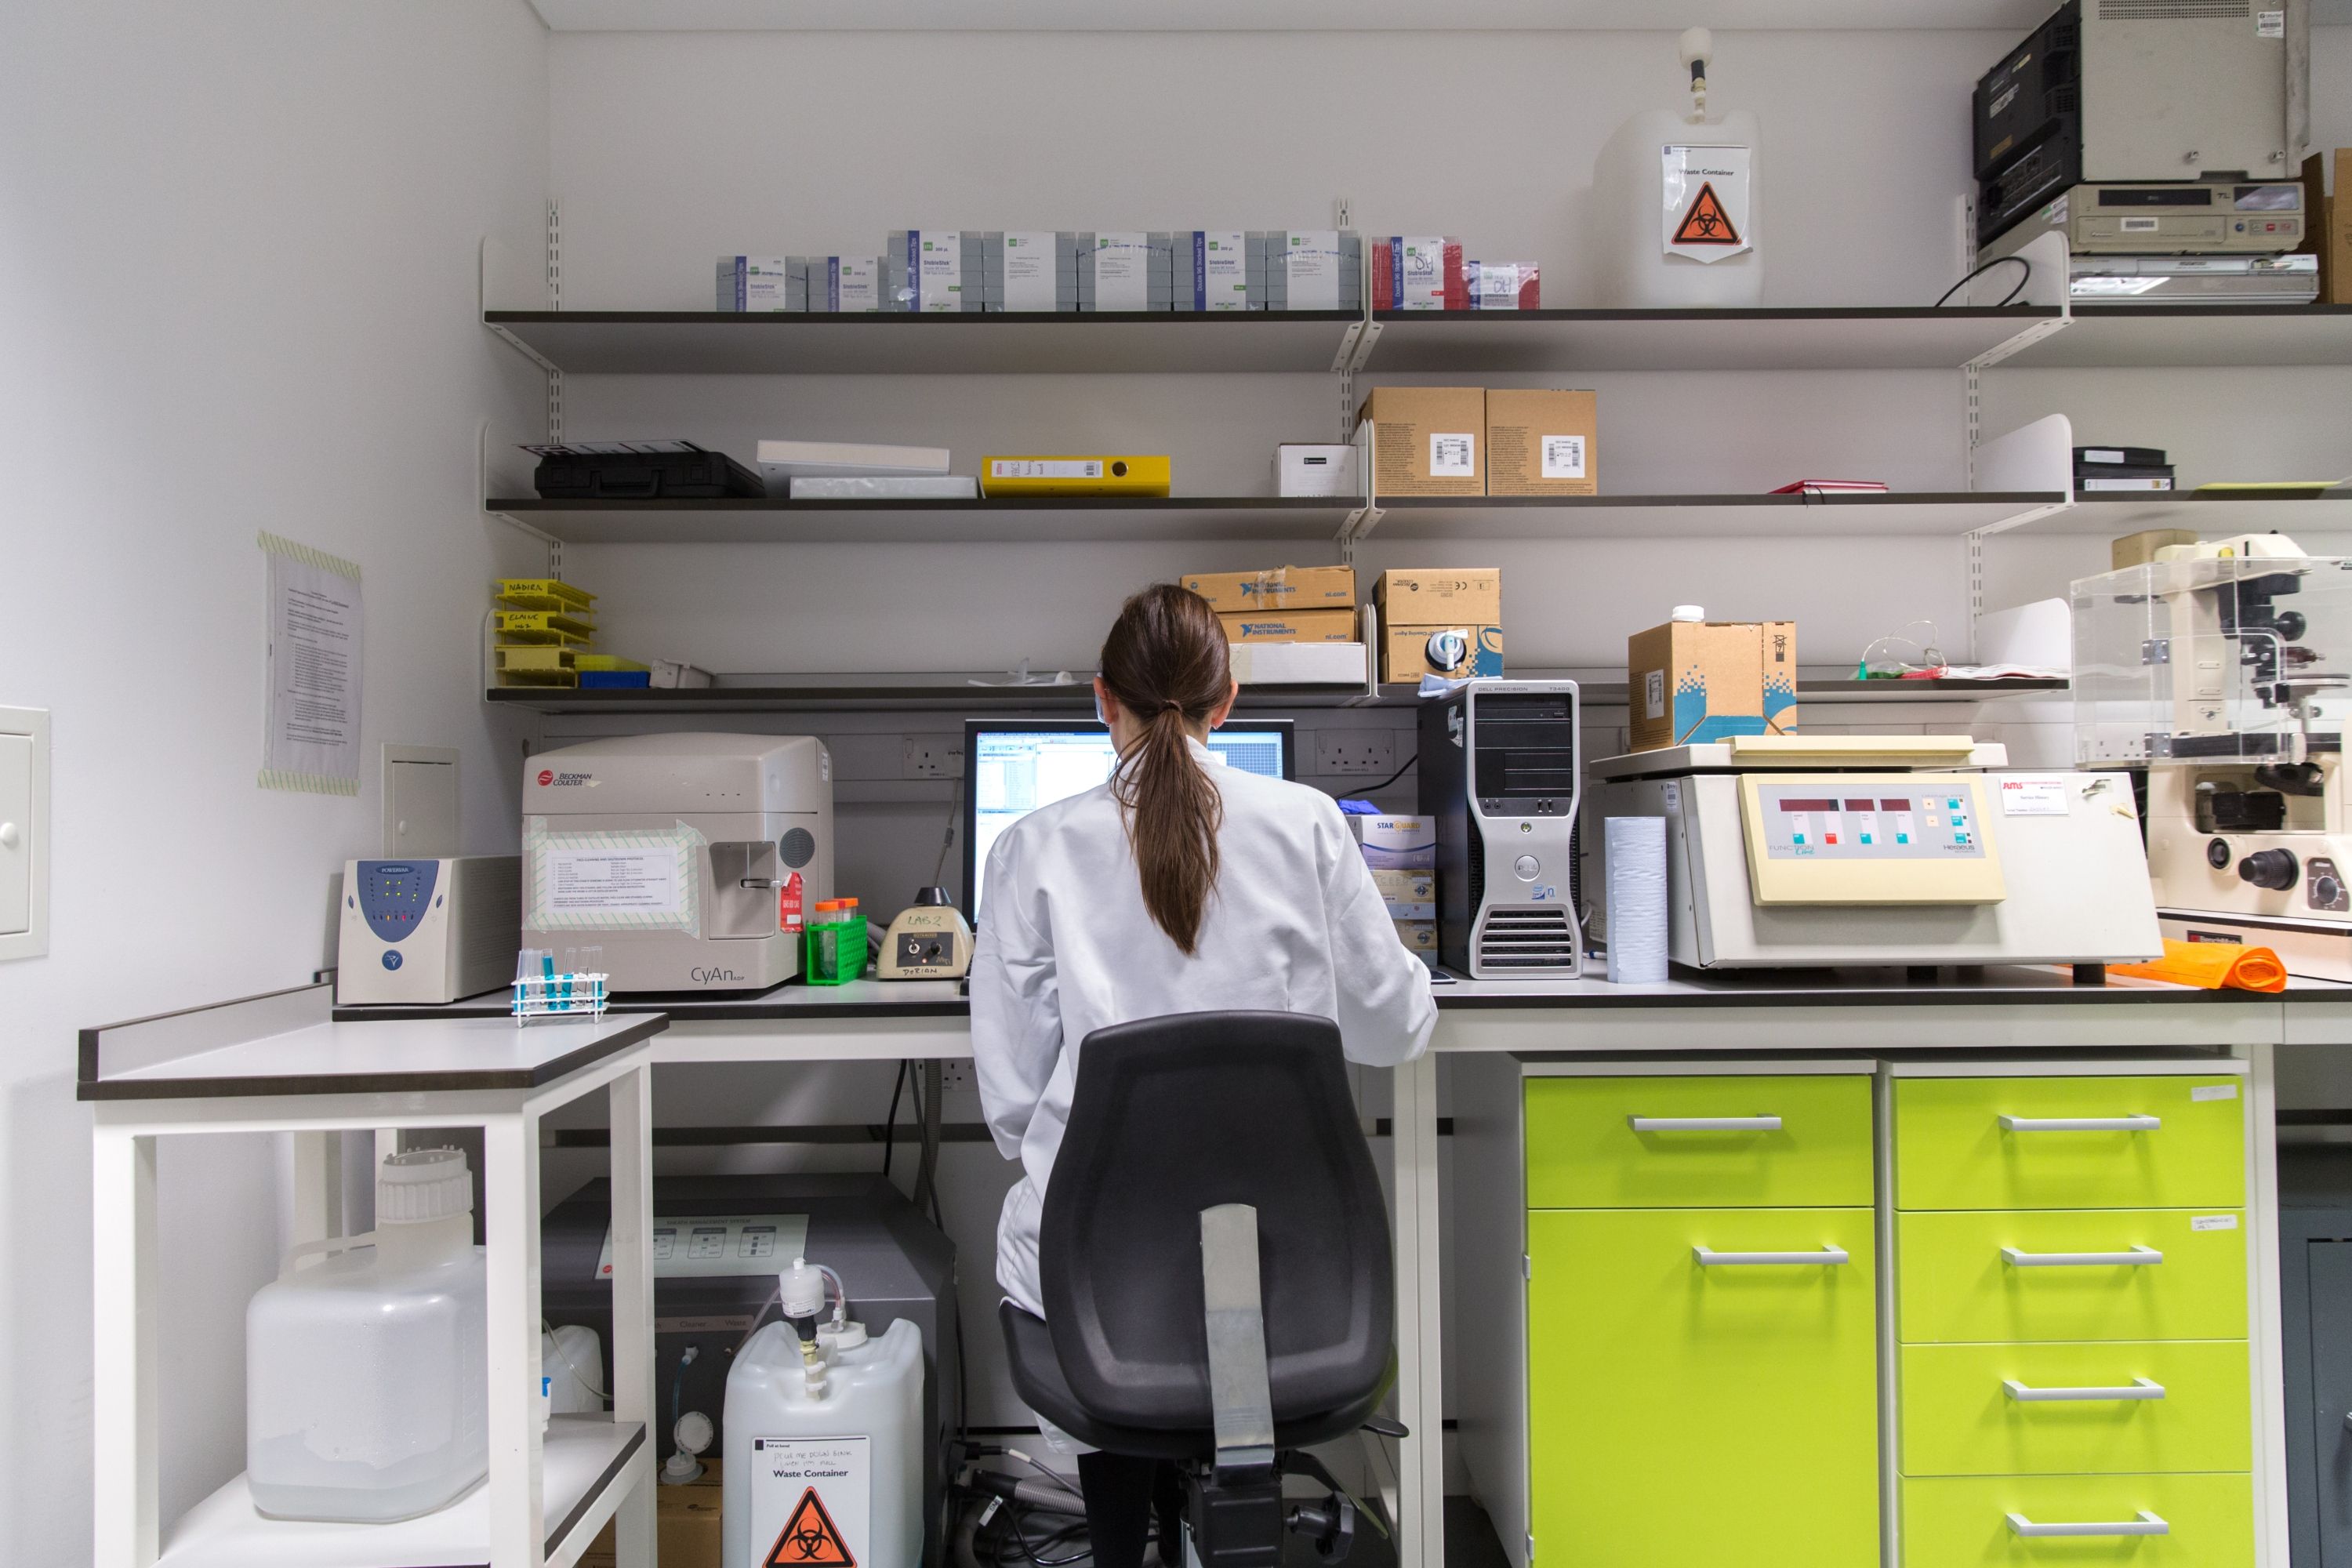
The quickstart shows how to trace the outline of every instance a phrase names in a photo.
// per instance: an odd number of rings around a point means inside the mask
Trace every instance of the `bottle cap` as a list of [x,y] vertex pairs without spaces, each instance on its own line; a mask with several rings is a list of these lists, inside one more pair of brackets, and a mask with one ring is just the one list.
[[1681,605],[1674,607],[1670,618],[1675,623],[1702,623],[1706,619],[1703,605]]
[[387,1157],[381,1166],[376,1198],[376,1222],[379,1227],[388,1225],[420,1224],[473,1212],[473,1189],[465,1153],[452,1147],[401,1152]]

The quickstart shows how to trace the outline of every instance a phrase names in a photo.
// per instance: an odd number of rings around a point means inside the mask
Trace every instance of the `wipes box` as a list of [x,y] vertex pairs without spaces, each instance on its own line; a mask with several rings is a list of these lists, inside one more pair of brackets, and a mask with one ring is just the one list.
[[1434,817],[1423,816],[1375,816],[1349,815],[1345,817],[1367,864],[1376,874],[1385,870],[1416,870],[1434,873],[1437,827]]
[[1720,741],[1735,736],[1789,733],[1798,727],[1794,689],[1797,676],[1793,623],[1720,623],[1679,619],[1633,636],[1628,641],[1629,744],[1635,751]]

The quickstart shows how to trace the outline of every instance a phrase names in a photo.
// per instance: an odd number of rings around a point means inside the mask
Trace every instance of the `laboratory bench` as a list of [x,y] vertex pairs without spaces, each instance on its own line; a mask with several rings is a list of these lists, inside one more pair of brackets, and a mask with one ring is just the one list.
[[[2084,1214],[2237,1215],[2237,1262],[2134,1273],[2177,1294],[2086,1324],[2091,1345],[2132,1331],[2171,1373],[2175,1404],[2006,1404],[2074,1423],[2153,1409],[2195,1431],[2155,1445],[2229,1460],[2221,1482],[2166,1469],[2159,1489],[2179,1530],[2244,1537],[2242,1550],[2177,1558],[2285,1568],[2275,1136],[2280,1080],[2313,1085],[2305,1102],[2352,1109],[2336,1047],[2352,1043],[2352,986],[2298,982],[2279,994],[2202,991],[2119,977],[2083,985],[2060,968],[1677,975],[1659,984],[1433,979],[1440,1017],[1431,1054],[1391,1072],[1400,1418],[1414,1436],[1371,1455],[1408,1568],[1437,1568],[1444,1557],[1444,1302],[1455,1315],[1460,1447],[1514,1564],[1527,1568],[1529,1494],[1601,1512],[1549,1515],[1552,1529],[1634,1550],[1667,1501],[1759,1561],[1927,1565],[1941,1560],[1899,1530],[1905,1517],[2077,1521],[2120,1495],[2114,1444],[2061,1476],[2045,1448],[2001,1458],[2000,1423],[1977,1434],[1972,1475],[1906,1473],[1906,1416],[1953,1398],[1966,1344],[1981,1359],[2051,1349],[2051,1329],[2003,1323],[2001,1300],[1938,1305],[2003,1328],[1990,1339],[1899,1340],[1918,1281],[1895,1268],[1974,1210],[2016,1215],[2056,1253],[2086,1247]],[[218,1124],[362,1128],[480,1121],[493,1099],[510,1120],[611,1081],[614,1164],[649,1224],[650,1068],[667,1063],[813,1063],[968,1057],[968,1005],[957,983],[862,981],[829,989],[791,984],[754,995],[622,997],[602,1021],[514,1027],[499,991],[446,1007],[333,1007],[324,985],[206,1012],[215,1039],[139,1050],[138,1027],[85,1037],[82,1091],[99,1115],[100,1220],[152,1212],[152,1163],[129,1152],[132,1138]],[[2109,1115],[2199,1125],[2189,1173],[2168,1187],[2140,1160],[2074,1162],[2053,1184],[2008,1190],[1970,1134],[1918,1121],[1927,1095],[1958,1095],[1960,1116],[2079,1118],[2108,1090],[2180,1098],[2180,1115],[2132,1104]],[[1631,1161],[1661,1146],[1624,1131],[1654,1091],[1667,1116],[1825,1118],[1827,1143],[1799,1136],[1785,1175],[1781,1136],[1707,1151],[1644,1195]],[[1737,1489],[1751,1523],[1735,1530],[1690,1499],[1677,1420],[1709,1430],[1781,1479]],[[1528,1455],[1567,1474],[1602,1457],[1558,1447],[1567,1429],[1618,1434],[1661,1478],[1614,1496],[1528,1483]],[[1764,1257],[1836,1245],[1845,1265],[1746,1268],[1693,1264],[1706,1215],[1752,1221],[1771,1232]],[[1643,1281],[1639,1298],[1561,1297],[1537,1257],[1598,1249]],[[141,1472],[129,1392],[100,1367],[101,1456],[124,1455],[123,1475],[152,1477],[152,1421]],[[100,1563],[142,1565],[130,1509],[132,1483],[100,1482]],[[1659,1376],[1649,1394],[1575,1345],[1586,1322],[1662,1341],[1616,1348]],[[1718,1386],[1726,1342],[1751,1360],[1763,1343],[1806,1374]],[[506,1563],[568,1562],[587,1536],[518,1526]],[[1805,1499],[1824,1488],[1856,1503],[1866,1528],[1815,1540]],[[513,1461],[490,1513],[536,1521],[558,1508],[551,1458],[547,1495],[525,1510]],[[1700,1345],[1703,1289],[1758,1307]],[[1940,1197],[1906,1173],[1924,1149],[1961,1163]],[[522,1200],[523,1147],[511,1142],[492,1220]],[[1583,1150],[1586,1169],[1547,1189],[1543,1149]],[[2044,1384],[2096,1371],[2084,1351],[2042,1367]],[[1552,1097],[1582,1093],[1601,1109],[1564,1114]],[[2001,1539],[2039,1561],[2042,1537],[1995,1532]],[[100,1345],[124,1343],[131,1325],[120,1309]],[[2047,1208],[2072,1183],[2088,1195],[2075,1210]],[[216,1499],[182,1523],[176,1541],[226,1504]],[[1819,1430],[1820,1442],[1781,1443],[1786,1429]],[[1807,1307],[1835,1306],[1826,1337]]]

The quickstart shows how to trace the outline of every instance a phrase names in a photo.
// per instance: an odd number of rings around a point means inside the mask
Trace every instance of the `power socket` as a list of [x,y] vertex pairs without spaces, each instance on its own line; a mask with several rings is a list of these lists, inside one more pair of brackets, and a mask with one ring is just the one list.
[[904,738],[904,777],[911,778],[954,779],[963,775],[963,760],[959,738],[951,735],[912,735]]
[[1316,772],[1323,775],[1386,775],[1395,771],[1393,732],[1386,730],[1319,730],[1316,736]]
[[974,1064],[968,1058],[948,1058],[941,1061],[942,1093],[977,1093]]

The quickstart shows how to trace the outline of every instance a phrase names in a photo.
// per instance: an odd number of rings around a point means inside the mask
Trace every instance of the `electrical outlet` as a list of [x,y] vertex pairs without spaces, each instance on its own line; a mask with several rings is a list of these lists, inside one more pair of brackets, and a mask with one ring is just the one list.
[[904,776],[910,778],[954,779],[963,775],[961,749],[958,738],[951,735],[913,735],[904,739]]
[[977,1093],[974,1065],[969,1058],[950,1058],[942,1060],[942,1092],[947,1093]]
[[1316,735],[1316,772],[1322,775],[1386,775],[1395,771],[1393,732],[1384,730],[1321,730]]

